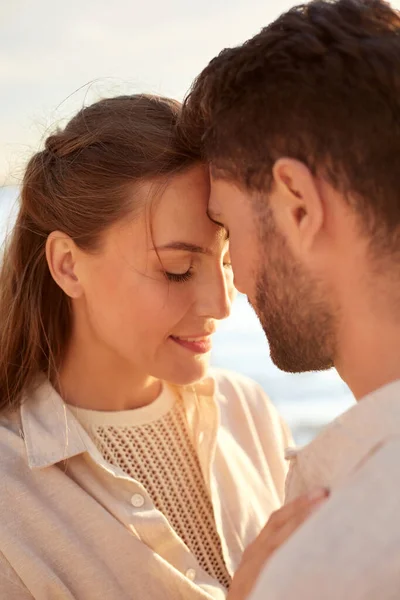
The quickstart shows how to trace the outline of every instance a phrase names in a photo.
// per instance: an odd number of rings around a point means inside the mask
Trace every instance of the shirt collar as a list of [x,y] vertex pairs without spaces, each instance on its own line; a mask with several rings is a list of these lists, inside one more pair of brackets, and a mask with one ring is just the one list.
[[[21,408],[21,421],[29,467],[33,469],[45,468],[86,452],[93,452],[94,444],[84,429],[45,376],[39,377],[33,390],[23,396]],[[215,391],[215,382],[212,375],[197,383],[182,390],[185,397],[189,399],[189,394],[184,394],[189,388],[196,392],[195,397],[199,396],[213,398]],[[191,402],[187,400],[187,411],[200,410],[200,405],[191,406]]]
[[358,403],[332,422],[309,444],[296,452],[290,451],[286,457],[293,462],[292,469],[298,471],[307,489],[316,485],[332,486],[338,483],[357,467],[362,460],[388,439],[400,435],[400,379],[375,391],[361,399]]
[[23,398],[21,409],[21,420],[29,467],[33,469],[47,467],[82,453],[88,450],[88,436],[72,414],[62,399],[45,376],[39,378],[33,390]]

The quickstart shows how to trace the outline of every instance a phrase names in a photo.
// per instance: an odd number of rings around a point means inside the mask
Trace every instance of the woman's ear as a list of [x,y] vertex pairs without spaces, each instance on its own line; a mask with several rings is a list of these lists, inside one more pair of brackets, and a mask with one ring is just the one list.
[[78,252],[78,248],[72,239],[65,234],[59,231],[54,231],[48,237],[46,243],[46,257],[50,272],[54,280],[67,296],[74,298],[79,298],[82,294],[82,287],[76,272],[76,261]]
[[273,211],[277,224],[291,246],[296,253],[303,253],[311,249],[324,224],[324,205],[315,178],[308,167],[300,161],[290,158],[279,158],[273,166],[273,187],[270,198],[270,205]]

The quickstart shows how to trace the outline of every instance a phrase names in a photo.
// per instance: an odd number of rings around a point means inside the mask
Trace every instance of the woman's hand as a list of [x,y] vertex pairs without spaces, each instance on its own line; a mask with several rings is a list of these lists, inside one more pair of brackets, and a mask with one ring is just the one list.
[[231,587],[226,600],[246,600],[263,568],[275,550],[281,546],[292,534],[329,495],[328,489],[319,489],[314,492],[300,497],[273,513],[264,528],[254,542],[247,547],[244,553],[240,564],[233,578]]

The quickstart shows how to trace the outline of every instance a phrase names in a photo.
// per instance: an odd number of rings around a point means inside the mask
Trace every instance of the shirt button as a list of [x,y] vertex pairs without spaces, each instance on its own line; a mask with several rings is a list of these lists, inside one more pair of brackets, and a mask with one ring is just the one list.
[[131,502],[134,507],[139,508],[143,506],[145,502],[145,501],[144,497],[140,494],[134,494],[131,499]]
[[186,571],[186,576],[189,580],[194,581],[196,577],[196,573],[195,569],[191,568]]

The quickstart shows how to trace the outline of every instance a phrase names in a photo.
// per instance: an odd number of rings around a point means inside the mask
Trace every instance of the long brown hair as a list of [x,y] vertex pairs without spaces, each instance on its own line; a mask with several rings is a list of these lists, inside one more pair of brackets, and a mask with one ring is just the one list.
[[85,250],[95,250],[100,235],[105,229],[137,208],[139,200],[132,199],[132,184],[174,174],[190,166],[197,160],[179,140],[176,134],[176,124],[180,110],[180,103],[165,98],[143,95],[131,95],[102,100],[80,111],[65,128],[47,138],[43,151],[37,153],[29,160],[22,185],[19,213],[4,254],[0,275],[0,409],[18,406],[23,389],[31,384],[39,372],[44,372],[51,380],[55,377],[68,343],[71,327],[71,309],[69,299],[53,280],[46,261],[45,248],[48,235],[55,230],[63,231]]

